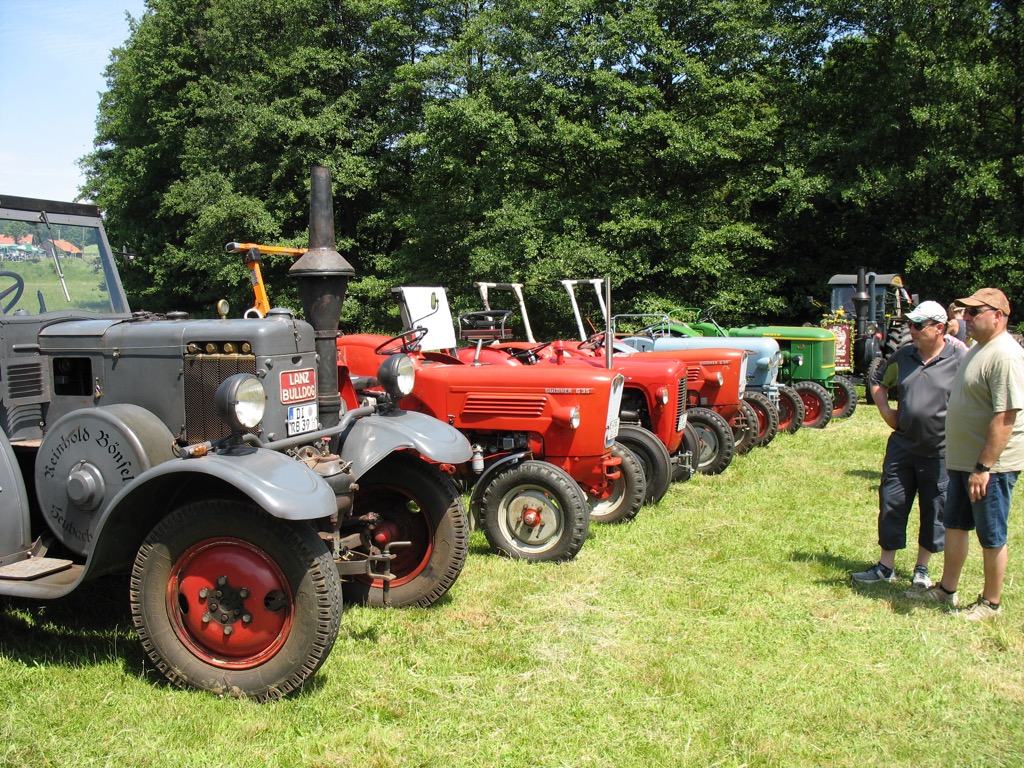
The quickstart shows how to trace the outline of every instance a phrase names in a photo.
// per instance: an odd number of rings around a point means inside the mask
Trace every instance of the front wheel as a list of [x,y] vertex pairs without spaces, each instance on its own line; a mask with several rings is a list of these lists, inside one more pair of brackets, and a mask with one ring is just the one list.
[[740,405],[740,412],[730,423],[733,433],[736,455],[743,455],[750,452],[756,445],[758,426],[757,414],[748,402],[741,400]]
[[392,578],[388,584],[381,578],[368,575],[355,576],[344,583],[345,597],[351,602],[377,607],[427,607],[439,600],[455,583],[465,564],[469,547],[469,524],[458,489],[438,469],[412,454],[399,452],[390,455],[359,478],[359,488],[354,497],[353,508],[361,519],[374,519],[369,535],[376,546],[382,549],[392,542],[410,542],[392,549],[396,557],[390,564]]
[[616,442],[612,448],[612,455],[622,460],[619,466],[619,478],[612,482],[608,497],[604,499],[587,498],[590,504],[589,513],[591,522],[595,522],[608,524],[626,522],[633,519],[638,513],[645,502],[646,490],[643,468],[639,460],[626,446]]
[[858,401],[858,395],[854,383],[846,377],[836,375],[833,380],[833,407],[832,418],[848,418],[855,412]]
[[724,471],[731,463],[735,450],[735,443],[730,425],[720,414],[707,408],[697,407],[688,410],[688,422],[696,431],[700,439],[700,447],[696,470],[702,474],[718,474]]
[[779,386],[779,430],[788,434],[792,434],[798,431],[802,425],[805,417],[805,409],[802,398],[796,390],[788,386]]
[[676,462],[673,467],[673,482],[686,482],[692,479],[697,470],[696,468],[700,458],[701,446],[700,434],[688,421],[684,428],[681,444],[679,449],[675,456]]
[[673,479],[672,460],[663,442],[647,429],[633,425],[621,425],[619,431],[617,442],[625,446],[637,457],[643,470],[646,483],[645,504],[654,504],[661,500],[666,494]]
[[779,410],[764,393],[757,391],[749,391],[744,393],[743,398],[754,410],[757,420],[757,434],[755,442],[757,447],[765,447],[772,441],[779,431]]
[[589,510],[586,497],[576,482],[562,469],[552,464],[536,460],[527,460],[500,470],[488,483],[481,496],[480,507],[480,523],[491,546],[498,553],[512,558],[530,561],[562,561],[572,559],[581,549],[589,531]]
[[129,593],[133,625],[151,662],[175,685],[227,695],[249,697],[259,701],[277,699],[300,687],[324,662],[335,641],[342,613],[341,580],[327,547],[308,523],[288,523],[268,515],[253,504],[230,500],[206,500],[185,505],[163,519],[147,537],[138,552],[131,573]]
[[794,384],[794,388],[798,393],[804,405],[805,413],[802,426],[808,428],[823,429],[831,421],[833,410],[833,404],[832,399],[825,387],[813,381],[799,381]]

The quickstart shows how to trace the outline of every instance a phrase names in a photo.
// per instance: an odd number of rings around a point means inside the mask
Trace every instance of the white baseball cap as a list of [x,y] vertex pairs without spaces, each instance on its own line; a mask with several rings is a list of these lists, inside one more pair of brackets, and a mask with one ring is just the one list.
[[946,323],[948,319],[946,311],[938,302],[932,301],[926,301],[921,303],[911,311],[906,314],[906,318],[912,322],[916,322],[920,323],[929,320],[939,323]]

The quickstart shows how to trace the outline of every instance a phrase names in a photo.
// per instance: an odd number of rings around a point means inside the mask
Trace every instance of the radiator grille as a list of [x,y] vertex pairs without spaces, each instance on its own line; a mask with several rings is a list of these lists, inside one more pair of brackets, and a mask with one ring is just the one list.
[[184,395],[186,440],[191,443],[213,440],[228,436],[229,430],[217,414],[214,403],[214,394],[220,383],[229,376],[239,373],[256,373],[256,356],[234,355],[187,355],[184,359]]
[[684,421],[686,413],[687,391],[687,379],[683,378],[678,381],[676,424],[676,432],[681,431],[684,427]]
[[483,415],[494,416],[536,417],[542,416],[548,398],[542,395],[517,395],[513,394],[493,395],[482,395],[470,394],[466,399],[463,409],[463,414],[477,416]]

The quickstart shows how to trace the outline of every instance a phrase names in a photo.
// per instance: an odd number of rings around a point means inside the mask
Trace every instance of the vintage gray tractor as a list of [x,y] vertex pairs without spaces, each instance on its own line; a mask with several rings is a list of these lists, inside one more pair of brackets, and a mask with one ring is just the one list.
[[901,276],[896,274],[877,274],[860,267],[856,274],[837,274],[830,277],[830,308],[820,325],[836,335],[836,388],[846,392],[836,399],[837,416],[850,415],[856,406],[856,384],[864,385],[876,368],[898,348],[910,342],[909,332],[904,315],[917,303],[916,296],[911,296],[905,288]]
[[[438,467],[465,462],[472,456],[466,438],[442,422],[384,404],[346,408],[339,394],[335,345],[339,312],[353,269],[335,249],[329,172],[319,167],[313,173],[310,251],[292,267],[309,322],[277,309],[263,318],[227,319],[193,319],[183,312],[131,312],[96,206],[0,196],[0,231],[24,246],[17,260],[2,263],[0,293],[0,594],[42,600],[60,598],[99,575],[127,574],[132,621],[148,658],[175,685],[267,700],[295,691],[322,665],[336,641],[344,597],[378,605],[430,605],[448,590],[461,572],[468,549],[468,521],[457,489]],[[414,368],[405,355],[386,359],[376,375],[396,401],[410,392]]]

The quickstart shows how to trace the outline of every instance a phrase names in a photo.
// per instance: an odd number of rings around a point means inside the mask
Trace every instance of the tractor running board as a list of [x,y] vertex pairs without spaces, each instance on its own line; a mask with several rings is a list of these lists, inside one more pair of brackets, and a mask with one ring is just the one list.
[[73,564],[71,560],[41,557],[39,558],[29,558],[0,567],[0,579],[28,581],[65,570]]

